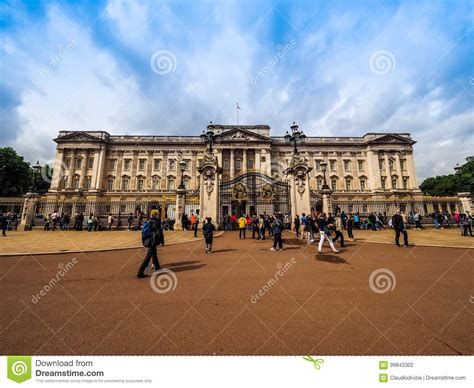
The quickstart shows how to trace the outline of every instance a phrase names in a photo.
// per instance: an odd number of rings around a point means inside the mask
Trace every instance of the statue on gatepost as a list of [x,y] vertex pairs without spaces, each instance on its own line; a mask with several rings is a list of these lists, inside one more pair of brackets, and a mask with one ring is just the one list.
[[300,130],[294,121],[291,129],[291,133],[287,132],[285,136],[286,143],[293,145],[293,154],[288,168],[283,172],[289,177],[291,189],[290,192],[291,199],[292,219],[298,214],[300,217],[303,213],[307,214],[311,212],[310,203],[309,173],[312,169],[308,164],[307,159],[300,154],[297,145],[305,141],[306,135]]
[[213,145],[219,135],[215,134],[214,127],[211,122],[206,131],[201,134],[201,139],[207,146],[206,152],[198,170],[200,174],[200,212],[203,222],[206,217],[211,217],[216,224],[219,224],[219,220],[217,220],[218,212],[218,177],[222,172],[222,168],[219,167],[217,156],[214,154]]

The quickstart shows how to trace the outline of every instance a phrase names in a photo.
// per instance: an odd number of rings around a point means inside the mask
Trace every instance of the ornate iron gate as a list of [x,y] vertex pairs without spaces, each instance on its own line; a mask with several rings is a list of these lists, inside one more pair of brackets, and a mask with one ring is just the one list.
[[218,222],[222,225],[225,215],[230,215],[234,214],[237,216],[244,214],[264,214],[262,213],[272,214],[279,212],[289,215],[291,211],[290,186],[285,182],[275,180],[265,174],[258,172],[249,172],[227,182],[222,182],[219,186],[219,218]]

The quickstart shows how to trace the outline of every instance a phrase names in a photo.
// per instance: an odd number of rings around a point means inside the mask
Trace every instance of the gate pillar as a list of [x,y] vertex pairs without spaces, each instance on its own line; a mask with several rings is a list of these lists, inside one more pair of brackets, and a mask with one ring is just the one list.
[[22,212],[20,225],[18,227],[18,231],[26,231],[31,230],[34,225],[35,211],[40,198],[38,194],[30,192],[26,194],[25,198]]
[[215,154],[208,150],[206,153],[198,170],[200,174],[200,217],[203,223],[206,217],[211,217],[214,224],[219,225],[218,215],[219,197],[219,176],[222,172],[222,168],[219,167],[217,157]]
[[302,213],[309,214],[311,210],[310,201],[309,173],[312,169],[305,158],[298,153],[294,153],[290,162],[290,166],[283,172],[288,175],[290,183],[291,211],[291,216],[292,222],[297,213],[301,217]]
[[176,192],[176,201],[175,222],[175,230],[179,230],[182,226],[181,221],[181,219],[185,211],[186,203],[186,193],[187,195],[186,189],[178,188]]

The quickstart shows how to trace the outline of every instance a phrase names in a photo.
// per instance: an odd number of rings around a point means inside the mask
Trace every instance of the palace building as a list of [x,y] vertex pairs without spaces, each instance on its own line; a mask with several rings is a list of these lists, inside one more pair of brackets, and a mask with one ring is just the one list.
[[[331,198],[330,207],[332,211],[339,211],[367,213],[374,211],[391,215],[397,209],[404,211],[418,211],[424,214],[439,210],[455,211],[458,204],[457,197],[438,199],[425,196],[419,191],[413,149],[414,141],[408,133],[367,133],[359,137],[321,137],[303,136],[297,144],[289,144],[288,136],[271,136],[269,125],[220,125],[211,123],[208,128],[214,136],[211,148],[203,140],[206,136],[126,135],[112,135],[104,131],[61,131],[56,139],[57,149],[50,191],[46,197],[52,202],[89,201],[109,202],[117,207],[107,207],[108,212],[130,212],[137,203],[145,208],[151,204],[168,204],[171,218],[174,214],[176,194],[179,188],[186,191],[185,212],[199,208],[204,196],[215,190],[216,216],[221,218],[225,214],[281,211],[290,214],[295,213],[296,202],[292,201],[292,184],[302,196],[307,184],[307,208],[322,210],[322,189],[327,188]],[[202,166],[207,154],[211,154],[215,161],[217,178],[204,189]],[[307,180],[300,185],[289,177],[295,153],[306,166]],[[295,124],[291,129],[302,133]]]

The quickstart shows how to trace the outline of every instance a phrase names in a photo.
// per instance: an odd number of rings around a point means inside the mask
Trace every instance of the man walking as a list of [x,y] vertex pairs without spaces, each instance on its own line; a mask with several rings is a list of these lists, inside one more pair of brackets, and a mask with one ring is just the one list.
[[157,246],[159,243],[159,235],[161,228],[161,222],[158,217],[158,210],[154,209],[151,212],[151,219],[147,222],[145,224],[142,230],[142,241],[143,245],[147,248],[147,253],[139,269],[137,274],[137,278],[143,278],[148,276],[144,272],[150,261],[151,258],[153,262],[154,270],[156,271],[160,270],[160,264],[158,260],[157,251]]
[[299,238],[301,234],[300,231],[300,227],[301,223],[300,222],[300,218],[298,214],[296,214],[294,220],[294,224],[296,236],[296,238]]
[[197,236],[199,221],[199,210],[197,210],[196,213],[193,226],[194,232],[194,237],[198,237]]
[[403,233],[404,241],[404,246],[408,248],[408,236],[406,228],[405,223],[401,214],[397,211],[395,215],[392,218],[392,227],[394,228],[395,232],[395,242],[398,247],[400,247],[399,239],[400,237],[400,233]]
[[257,235],[257,240],[261,239],[260,238],[260,227],[259,220],[256,214],[254,214],[252,220],[252,239],[255,239]]
[[[273,247],[269,250],[274,251],[279,250],[283,250],[282,235],[282,234],[284,227],[283,218],[282,214],[277,214],[274,221],[272,225],[273,238],[274,242],[273,243]],[[277,245],[278,243],[278,247],[277,249]]]
[[320,217],[318,222],[320,234],[320,239],[318,249],[318,253],[322,253],[322,247],[325,239],[326,240],[327,240],[331,248],[334,253],[338,253],[339,252],[335,247],[332,238],[332,224],[327,223],[326,214],[322,213]]
[[0,213],[0,226],[2,230],[2,236],[4,237],[8,236],[7,235],[8,222],[7,217]]
[[212,251],[213,238],[213,234],[215,230],[215,226],[212,224],[212,220],[209,216],[206,221],[203,224],[202,231],[205,241],[206,248],[205,253],[210,254]]

